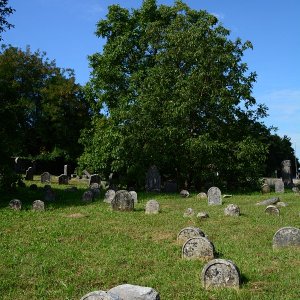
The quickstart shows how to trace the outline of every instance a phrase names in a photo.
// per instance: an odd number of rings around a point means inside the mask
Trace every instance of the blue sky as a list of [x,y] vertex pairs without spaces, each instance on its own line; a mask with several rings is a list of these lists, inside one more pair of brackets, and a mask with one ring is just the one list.
[[[275,0],[184,0],[192,9],[203,9],[217,16],[224,26],[231,31],[232,38],[240,37],[243,41],[250,40],[255,48],[246,52],[244,59],[248,64],[250,71],[256,71],[258,75],[257,81],[254,86],[253,93],[259,103],[265,103],[269,109],[269,116],[263,121],[269,126],[273,125],[278,128],[277,134],[289,136],[296,150],[297,157],[300,158],[300,0],[287,0],[283,1]],[[15,8],[16,12],[8,19],[16,27],[3,34],[4,43],[23,48],[29,45],[32,51],[39,49],[46,52],[49,59],[55,59],[58,67],[74,69],[77,81],[82,84],[86,83],[89,78],[89,72],[87,56],[102,50],[103,42],[94,35],[97,21],[105,17],[109,5],[117,3],[126,8],[140,7],[142,1],[125,0],[121,1],[105,0],[10,0],[9,5]],[[172,0],[157,0],[158,4],[173,4]]]

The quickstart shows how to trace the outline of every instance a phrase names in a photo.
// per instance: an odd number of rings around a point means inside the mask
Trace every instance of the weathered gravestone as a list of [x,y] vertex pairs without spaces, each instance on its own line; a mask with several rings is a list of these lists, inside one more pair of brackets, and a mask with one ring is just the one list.
[[150,287],[146,287],[128,284],[123,284],[110,289],[108,292],[116,295],[120,297],[120,299],[125,300],[160,300],[160,297],[157,291]]
[[191,208],[187,208],[183,215],[183,217],[191,217],[195,215],[195,213],[193,209]]
[[177,187],[178,189],[176,181],[172,180],[169,180],[165,182],[164,185],[164,192],[167,193],[176,193],[177,191]]
[[180,192],[180,196],[184,198],[190,197],[189,196],[189,192],[186,190],[181,190]]
[[278,208],[274,205],[268,205],[265,210],[265,212],[266,214],[279,216],[280,213]]
[[300,229],[293,227],[284,227],[282,228],[281,228],[274,234],[273,239],[273,248],[289,247],[292,246],[296,247],[300,247]]
[[214,258],[214,247],[212,243],[205,237],[195,237],[188,239],[185,243],[182,248],[182,258],[189,259],[203,259],[205,260]]
[[212,288],[232,288],[239,289],[240,283],[241,282],[239,269],[232,261],[223,259],[214,259],[206,264],[203,269],[201,275],[203,287],[207,289]]
[[161,190],[161,177],[157,167],[154,165],[150,167],[146,175],[146,190],[149,192],[160,192]]
[[90,175],[89,185],[93,184],[94,183],[100,184],[100,176],[97,174],[94,174]]
[[291,163],[291,161],[289,160],[285,160],[281,162],[282,172],[282,179],[284,183],[285,186],[290,186],[292,183]]
[[262,201],[255,204],[258,205],[264,206],[267,205],[265,206],[275,204],[280,201],[279,197],[274,197],[276,198],[272,198],[265,200]]
[[31,167],[30,167],[26,170],[25,179],[26,180],[33,180],[34,172],[33,168]]
[[45,189],[44,192],[44,201],[48,202],[52,202],[55,201],[55,192],[50,188],[52,187]]
[[43,201],[39,200],[35,200],[32,205],[32,209],[35,211],[43,211],[45,210],[45,206]]
[[208,198],[208,205],[222,205],[222,201],[221,192],[219,188],[217,187],[212,187],[208,190],[207,194]]
[[284,193],[284,182],[281,180],[276,180],[275,183],[275,193]]
[[67,176],[68,174],[68,165],[64,165],[64,173],[63,174]]
[[65,184],[63,185],[68,185],[68,176],[63,174],[62,173],[59,177],[58,175],[58,184],[60,185]]
[[130,195],[131,195],[133,200],[135,204],[138,203],[138,199],[137,194],[135,191],[129,191]]
[[264,194],[270,193],[270,186],[266,183],[262,185],[261,192]]
[[45,172],[41,174],[41,183],[51,183],[51,176],[49,172]]
[[155,200],[150,200],[146,203],[145,210],[145,214],[158,214],[160,209],[160,207],[159,203]]
[[114,198],[111,203],[112,208],[113,210],[122,211],[133,211],[134,207],[134,203],[133,199],[131,195],[128,191],[124,190],[121,190],[117,191]]
[[82,196],[82,201],[85,202],[92,202],[94,199],[94,193],[90,190],[86,191],[85,191]]
[[18,199],[14,199],[9,202],[9,207],[14,210],[21,210],[22,206],[22,202]]
[[205,237],[205,235],[203,231],[200,228],[196,227],[185,227],[178,233],[177,237],[177,241],[181,243],[184,243],[191,238],[198,237]]
[[115,191],[110,189],[111,190],[109,190],[105,193],[104,202],[109,203],[111,203],[114,198],[116,193]]
[[207,199],[207,194],[203,192],[201,192],[197,194],[196,198],[199,199]]
[[93,291],[83,296],[80,300],[123,300],[118,296],[109,292],[101,291]]
[[227,216],[240,216],[240,210],[239,206],[238,206],[234,204],[229,204],[224,210],[224,214]]

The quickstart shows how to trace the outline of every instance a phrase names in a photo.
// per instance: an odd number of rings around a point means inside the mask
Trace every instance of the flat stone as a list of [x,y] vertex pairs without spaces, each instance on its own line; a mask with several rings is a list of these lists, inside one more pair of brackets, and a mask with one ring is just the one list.
[[268,206],[269,205],[275,204],[280,201],[279,197],[274,197],[276,198],[272,198],[256,203],[256,205]]
[[273,239],[273,248],[289,247],[293,246],[294,247],[300,247],[300,229],[293,227],[284,227],[282,228],[281,228],[274,234]]
[[231,198],[233,196],[229,194],[225,194],[224,196],[223,194],[223,198]]
[[239,206],[238,206],[234,204],[229,204],[224,210],[224,214],[227,216],[240,216],[240,210]]
[[177,241],[184,243],[189,239],[195,237],[205,237],[205,235],[204,233],[200,228],[196,227],[185,227],[178,233],[177,237]]
[[109,292],[101,291],[93,291],[83,296],[80,300],[122,300],[119,296]]
[[182,248],[182,258],[189,259],[203,259],[205,260],[214,258],[214,247],[212,243],[205,237],[195,237],[188,239],[185,243]]
[[278,208],[277,207],[273,205],[270,205],[266,207],[265,212],[266,213],[270,215],[274,215],[279,216],[280,212]]
[[113,210],[120,211],[133,211],[134,207],[134,201],[131,195],[128,191],[124,190],[120,190],[118,191],[117,191],[114,198],[111,203],[111,206]]
[[207,212],[199,212],[196,217],[199,219],[204,219],[209,218],[209,216]]
[[180,196],[184,198],[190,197],[189,196],[189,192],[186,190],[181,190],[180,192]]
[[35,200],[32,205],[32,209],[35,211],[44,211],[45,209],[45,205],[43,201],[39,200]]
[[279,201],[279,202],[276,203],[276,206],[281,207],[286,207],[289,205],[287,203]]
[[22,206],[22,202],[18,199],[14,199],[9,202],[9,207],[14,210],[21,210]]
[[146,203],[145,210],[145,214],[158,214],[160,209],[160,207],[159,203],[155,200],[150,200]]

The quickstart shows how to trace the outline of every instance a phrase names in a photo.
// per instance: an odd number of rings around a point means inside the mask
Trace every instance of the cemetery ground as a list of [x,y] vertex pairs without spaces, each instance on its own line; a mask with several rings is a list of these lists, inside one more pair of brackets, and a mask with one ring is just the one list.
[[[113,287],[125,283],[151,287],[159,292],[161,299],[210,299],[300,299],[300,248],[287,248],[272,250],[272,237],[279,228],[287,226],[300,227],[300,196],[288,190],[283,194],[235,194],[230,198],[223,198],[223,205],[215,206],[207,206],[207,199],[197,199],[196,193],[191,193],[188,198],[182,198],[179,194],[138,193],[138,201],[133,212],[124,212],[112,211],[109,204],[103,202],[104,191],[92,203],[82,203],[81,196],[87,188],[87,184],[80,184],[72,179],[69,185],[77,185],[78,191],[66,192],[67,185],[51,184],[56,194],[55,202],[45,204],[45,212],[31,211],[32,201],[42,198],[44,185],[37,180],[26,182],[26,186],[8,194],[1,194],[0,223],[0,289],[1,299],[80,299],[83,295],[96,290],[108,290]],[[186,260],[181,257],[182,244],[177,241],[177,235],[181,229],[188,226],[199,227],[214,245],[217,258],[229,259],[237,265],[241,274],[241,285],[239,290],[231,289],[214,289],[206,290],[202,287],[201,272],[207,262],[199,260]],[[280,216],[266,215],[264,206],[255,206],[257,202],[277,196],[289,206],[280,208]],[[155,199],[160,203],[161,211],[155,215],[147,215],[144,210],[145,204],[149,199]],[[232,202],[240,207],[241,213],[239,217],[224,216],[224,208]],[[14,211],[8,207],[9,201],[15,198],[22,200],[22,211]],[[202,220],[196,219],[196,214],[202,210],[209,214],[209,218]],[[191,217],[182,217],[187,208],[191,208],[197,213]],[[28,188],[33,182],[39,187],[34,192]]]

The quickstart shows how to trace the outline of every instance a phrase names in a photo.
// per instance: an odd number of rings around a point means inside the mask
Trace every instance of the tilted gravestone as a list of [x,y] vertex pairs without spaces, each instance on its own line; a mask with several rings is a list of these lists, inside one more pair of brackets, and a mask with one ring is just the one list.
[[14,199],[9,202],[9,207],[14,210],[21,210],[22,206],[22,202],[18,199]]
[[138,199],[137,194],[135,191],[129,191],[129,192],[131,195],[134,201],[134,203],[138,203]]
[[176,181],[172,180],[169,180],[165,182],[164,185],[164,192],[167,193],[176,193],[177,191],[177,187],[178,189]]
[[59,177],[58,175],[58,184],[60,185],[65,184],[63,185],[68,185],[68,176],[63,174],[62,173]]
[[284,182],[281,180],[276,180],[275,183],[275,193],[284,193]]
[[212,243],[205,237],[195,237],[188,239],[184,244],[182,248],[182,258],[189,259],[203,259],[205,260],[214,258],[214,247]]
[[43,201],[39,200],[35,200],[32,205],[32,209],[35,211],[43,211],[45,210],[45,206]]
[[293,227],[284,227],[282,228],[281,228],[274,234],[273,239],[273,247],[274,249],[284,247],[288,247],[292,246],[296,247],[300,247],[300,229]]
[[49,172],[43,172],[45,173],[41,174],[41,183],[51,183],[51,176]]
[[285,160],[281,162],[282,172],[282,179],[284,183],[285,186],[290,186],[292,183],[291,163],[291,161],[289,160]]
[[161,190],[161,177],[157,167],[154,165],[150,167],[146,175],[146,190],[149,192],[160,192]]
[[134,207],[134,201],[131,195],[128,191],[124,190],[120,190],[118,191],[117,191],[114,198],[111,203],[111,206],[113,210],[122,211],[133,211]]
[[240,284],[241,280],[240,276],[240,272],[238,268],[232,261],[223,259],[214,259],[206,264],[203,269],[201,275],[203,287],[207,289],[212,288],[232,288],[239,289]]
[[274,205],[268,205],[265,210],[265,212],[266,214],[279,216],[280,213],[278,208]]
[[145,210],[145,214],[158,214],[160,209],[160,207],[159,203],[155,200],[150,200],[146,203]]
[[111,203],[114,198],[116,193],[115,191],[110,189],[111,190],[109,190],[105,193],[104,202],[109,203]]
[[180,243],[184,243],[189,239],[195,237],[205,237],[205,235],[203,231],[200,228],[196,227],[185,227],[178,233],[177,237],[177,241],[182,242]]
[[26,170],[25,179],[26,180],[33,180],[34,172],[33,168],[31,167],[30,167]]
[[94,183],[100,184],[100,176],[97,174],[94,174],[90,175],[89,185],[93,184]]
[[240,216],[240,210],[239,206],[238,206],[234,204],[229,204],[224,210],[224,214],[227,216]]
[[208,198],[208,205],[222,205],[222,201],[221,192],[219,188],[217,187],[212,187],[208,190],[207,194]]
[[279,202],[280,201],[279,197],[276,197],[272,198],[265,200],[262,201],[255,204],[258,205],[265,206],[275,204]]
[[101,291],[93,291],[83,296],[80,300],[123,300],[118,296],[109,292]]

